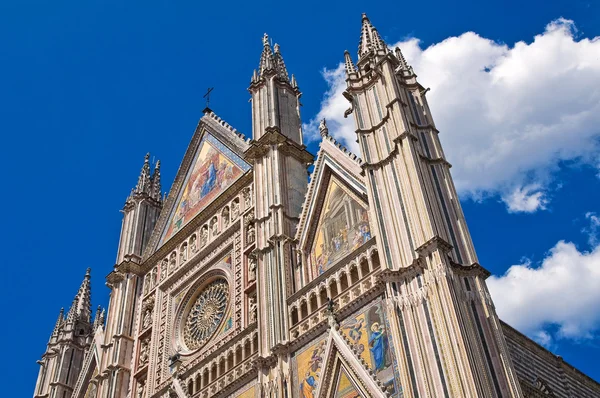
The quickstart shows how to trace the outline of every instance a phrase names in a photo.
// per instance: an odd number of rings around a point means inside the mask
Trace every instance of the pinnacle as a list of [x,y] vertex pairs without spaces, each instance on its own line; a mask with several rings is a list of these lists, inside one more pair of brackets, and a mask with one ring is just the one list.
[[84,279],[74,299],[66,319],[73,320],[75,317],[79,319],[84,321],[91,322],[91,285],[90,281],[91,277],[91,270],[92,269],[88,268],[84,277]]
[[257,73],[254,74],[252,78],[252,82],[256,82],[261,76],[270,71],[274,71],[279,79],[290,82],[290,78],[282,56],[280,51],[280,47],[277,43],[271,48],[269,37],[265,32],[262,40],[263,42],[263,50],[261,56]]
[[365,12],[362,15],[362,20],[361,37],[359,43],[358,53],[359,59],[364,55],[372,51],[381,50],[385,50],[386,46],[382,39],[380,37],[378,33],[376,28],[372,25]]

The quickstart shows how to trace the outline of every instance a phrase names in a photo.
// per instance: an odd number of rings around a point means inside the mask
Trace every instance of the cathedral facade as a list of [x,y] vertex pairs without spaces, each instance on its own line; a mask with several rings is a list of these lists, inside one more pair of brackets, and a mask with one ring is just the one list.
[[116,264],[106,279],[111,295],[107,312],[99,308],[92,320],[89,269],[67,315],[61,311],[40,365],[34,398],[267,397],[600,397],[600,385],[498,319],[485,280],[490,274],[479,264],[423,88],[399,49],[389,50],[367,17],[363,15],[357,60],[345,52],[347,116],[354,118],[360,156],[351,153],[329,135],[325,120],[319,127],[322,139],[316,159],[305,147],[299,112],[300,91],[294,75],[289,75],[278,45],[271,46],[265,34],[259,66],[251,78],[252,138],[247,138],[207,108],[197,127],[168,196],[161,195],[160,163],[151,166],[147,155],[137,184],[126,201]]

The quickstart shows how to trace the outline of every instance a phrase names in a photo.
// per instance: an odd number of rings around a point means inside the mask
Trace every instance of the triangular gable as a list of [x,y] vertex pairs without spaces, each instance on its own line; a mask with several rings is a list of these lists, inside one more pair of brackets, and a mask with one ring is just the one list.
[[184,204],[183,211],[181,205],[185,198],[183,193],[198,195],[190,190],[186,191],[188,184],[193,185],[190,180],[195,168],[198,172],[202,165],[202,159],[207,160],[206,153],[210,147],[218,153],[218,159],[223,161],[234,170],[241,170],[243,175],[252,167],[243,160],[244,153],[249,147],[248,140],[241,134],[211,111],[207,109],[204,115],[200,120],[185,154],[148,244],[142,257],[147,258],[152,254],[171,237],[187,224],[218,196],[239,178],[231,178],[231,174],[223,174],[223,169],[217,180],[220,184],[215,184],[211,186],[212,182],[206,185],[204,194],[209,193],[208,197],[204,195],[193,196],[195,207]]
[[311,279],[317,277],[341,259],[371,239],[371,234],[367,204],[339,178],[332,174],[328,181],[327,186],[323,186],[325,194],[320,204],[320,208],[314,229],[309,235],[313,238],[306,241],[304,248],[309,260]]
[[213,200],[217,197],[246,172],[250,169],[250,165],[238,156],[212,135],[207,132],[200,143],[191,166],[188,170],[181,189],[175,201],[176,205],[172,209],[165,228],[161,236],[160,245],[167,240],[182,228]]
[[343,336],[338,332],[337,328],[331,328],[326,349],[325,348],[322,376],[319,386],[314,397],[338,398],[339,397],[347,398],[368,397],[384,397],[386,396],[379,386],[376,380],[362,364],[354,354],[345,341]]
[[334,390],[333,398],[354,398],[363,397],[355,383],[351,379],[348,374],[346,369],[342,365],[338,373],[337,382],[337,386]]
[[307,226],[316,224],[319,213],[319,206],[328,184],[329,179],[332,174],[339,178],[359,196],[363,197],[366,204],[366,190],[362,173],[361,165],[361,160],[357,157],[349,152],[339,144],[331,136],[326,136],[320,144],[320,149],[311,174],[308,189],[305,200],[303,204],[296,235],[296,239],[300,242],[300,246],[304,248],[306,240],[310,230]]

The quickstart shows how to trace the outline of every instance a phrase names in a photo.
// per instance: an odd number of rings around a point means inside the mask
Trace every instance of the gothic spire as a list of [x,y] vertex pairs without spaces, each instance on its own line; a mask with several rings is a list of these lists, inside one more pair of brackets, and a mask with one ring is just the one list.
[[274,55],[275,65],[279,78],[289,81],[289,76],[282,56],[280,52],[280,48],[278,44],[274,44]]
[[73,321],[76,318],[89,323],[91,322],[91,285],[90,281],[91,277],[91,269],[87,268],[83,281],[74,299],[66,319]]
[[354,64],[350,54],[348,50],[344,51],[345,65],[347,75],[351,74],[356,72],[356,67]]
[[265,73],[269,71],[274,71],[279,79],[290,82],[290,78],[282,56],[280,52],[280,46],[276,44],[271,48],[268,35],[265,33],[263,37],[263,49],[260,60],[258,72],[255,71],[251,82],[257,81],[259,77],[264,76]]
[[359,59],[371,51],[384,50],[386,49],[386,45],[380,37],[375,27],[371,23],[366,14],[367,13],[362,13],[362,20],[361,37],[359,42],[358,51],[358,55]]
[[136,193],[149,193],[151,188],[150,168],[149,161],[150,154],[148,152],[145,157],[144,165],[143,166],[139,178],[138,176],[138,181],[137,185],[135,189]]
[[96,329],[100,326],[104,324],[104,311],[101,306],[98,306],[94,317],[93,329],[95,330]]
[[52,333],[52,337],[53,337],[57,336],[64,321],[64,307],[60,309],[59,315]]
[[273,53],[270,45],[269,40],[267,33],[265,33],[263,37],[263,49],[260,60],[259,65],[259,69],[258,71],[261,77],[264,73],[264,72],[273,68],[272,60],[273,56]]
[[158,201],[161,201],[161,182],[160,165],[160,161],[159,159],[156,163],[153,174],[151,178],[152,187],[151,192],[150,194],[152,198]]

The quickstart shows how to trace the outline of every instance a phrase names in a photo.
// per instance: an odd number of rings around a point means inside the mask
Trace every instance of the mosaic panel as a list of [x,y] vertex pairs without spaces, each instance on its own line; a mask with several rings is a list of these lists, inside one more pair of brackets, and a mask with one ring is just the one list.
[[206,134],[200,144],[191,168],[187,175],[173,211],[168,222],[167,227],[161,238],[161,243],[168,239],[183,227],[214,199],[218,196],[251,167],[228,148],[210,134]]

